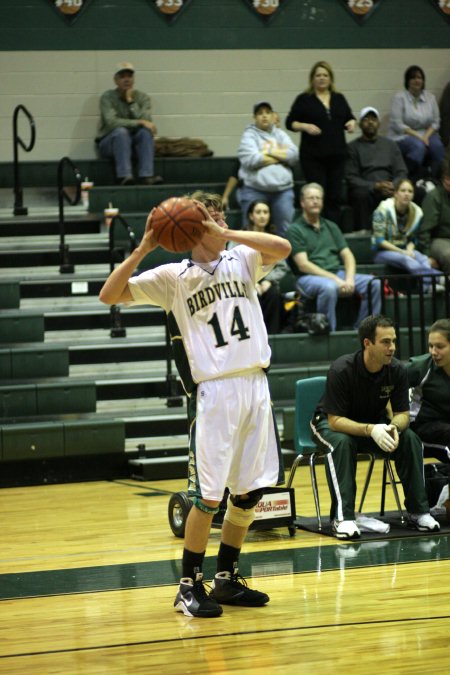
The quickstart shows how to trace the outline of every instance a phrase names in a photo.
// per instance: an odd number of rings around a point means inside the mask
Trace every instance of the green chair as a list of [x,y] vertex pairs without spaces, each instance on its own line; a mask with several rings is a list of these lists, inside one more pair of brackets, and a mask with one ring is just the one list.
[[[294,429],[294,442],[297,455],[292,465],[287,484],[288,489],[292,486],[296,470],[303,457],[309,457],[311,480],[319,531],[322,529],[322,524],[315,466],[316,459],[324,457],[328,452],[317,447],[312,439],[311,432],[311,421],[316,407],[325,390],[326,376],[319,376],[296,381],[296,395]],[[384,466],[391,484],[399,513],[403,523],[404,519],[392,466],[389,457],[374,450],[373,452],[361,453],[369,457],[369,465],[359,507],[359,513],[361,511],[370,482],[376,457],[380,456],[384,461]],[[383,500],[380,515],[384,515],[384,502]],[[384,490],[382,490],[382,500],[384,494]]]

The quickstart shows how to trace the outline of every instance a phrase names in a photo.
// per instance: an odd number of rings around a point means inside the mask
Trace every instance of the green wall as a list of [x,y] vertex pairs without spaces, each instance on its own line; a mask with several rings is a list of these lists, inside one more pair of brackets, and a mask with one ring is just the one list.
[[228,49],[311,49],[444,48],[450,47],[450,23],[434,8],[429,0],[382,0],[381,5],[363,25],[358,24],[345,8],[341,0],[287,0],[278,13],[269,23],[265,23],[243,0],[192,0],[172,25],[156,12],[150,0],[92,0],[73,24],[69,25],[53,8],[49,0],[2,0],[0,4],[0,50],[9,51],[45,50]]

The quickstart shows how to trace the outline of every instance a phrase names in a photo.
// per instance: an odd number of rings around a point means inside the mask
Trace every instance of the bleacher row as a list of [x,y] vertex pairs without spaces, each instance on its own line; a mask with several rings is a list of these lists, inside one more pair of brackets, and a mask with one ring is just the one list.
[[[222,193],[235,159],[231,158],[157,159],[156,171],[165,176],[165,185],[114,187],[111,164],[97,159],[78,163],[80,173],[95,182],[90,194],[89,213],[66,210],[66,239],[75,269],[72,275],[59,273],[59,221],[57,215],[17,216],[6,214],[0,217],[0,408],[0,486],[133,476],[152,479],[186,476],[187,448],[186,409],[180,382],[174,372],[166,337],[164,314],[159,308],[121,308],[120,324],[126,331],[126,337],[111,337],[112,317],[110,310],[98,301],[97,294],[109,271],[109,242],[102,211],[111,203],[118,208],[139,240],[150,208],[169,196],[183,194],[199,188]],[[300,334],[270,336],[273,358],[268,380],[279,423],[287,467],[293,459],[293,403],[296,380],[326,373],[333,358],[359,347],[356,333],[352,330],[353,312],[347,301],[338,305],[338,331],[327,336]],[[27,201],[27,187],[49,192],[55,184],[56,163],[28,163],[20,168]],[[370,236],[364,233],[347,234],[347,240],[356,257],[359,270],[382,276],[389,270],[371,263]],[[397,298],[400,302],[399,325],[402,358],[407,358],[411,351],[411,311],[407,312],[406,299]],[[424,298],[426,320],[429,324],[437,313],[443,315],[444,298]],[[172,255],[159,249],[144,261],[142,269],[173,259]],[[0,164],[0,188],[11,188],[12,165]],[[227,217],[230,227],[240,227],[240,213],[235,202]],[[126,256],[127,240],[118,226],[116,247]],[[413,330],[413,351],[420,350],[419,327]],[[394,312],[393,299],[386,298],[385,313],[390,315]],[[287,278],[285,291],[294,281]]]

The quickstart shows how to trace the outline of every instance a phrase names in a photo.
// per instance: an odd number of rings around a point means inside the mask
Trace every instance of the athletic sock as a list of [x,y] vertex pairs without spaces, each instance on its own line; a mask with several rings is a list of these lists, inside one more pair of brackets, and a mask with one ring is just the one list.
[[231,546],[221,542],[219,549],[217,561],[217,572],[227,571],[233,574],[237,565],[240,553],[240,549]]
[[183,548],[183,554],[182,563],[183,577],[190,577],[194,582],[196,578],[196,574],[202,571],[203,562],[205,555],[205,551],[201,553],[194,552],[187,550],[189,549]]

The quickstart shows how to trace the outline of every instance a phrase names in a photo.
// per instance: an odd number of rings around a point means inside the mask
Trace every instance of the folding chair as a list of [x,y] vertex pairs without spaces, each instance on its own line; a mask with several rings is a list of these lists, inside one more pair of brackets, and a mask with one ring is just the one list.
[[[292,486],[296,470],[303,457],[309,456],[310,473],[318,526],[318,530],[322,529],[319,497],[315,465],[317,458],[321,458],[328,454],[327,450],[319,449],[312,440],[310,423],[315,409],[325,389],[326,377],[322,376],[312,377],[296,381],[296,396],[294,432],[295,448],[298,454],[292,465],[287,484],[288,488]],[[370,482],[376,457],[381,455],[374,448],[373,452],[360,453],[369,456],[369,465],[363,490],[359,510],[361,511]],[[383,455],[384,465],[388,474],[402,522],[404,518],[393,472],[389,457]],[[382,500],[384,495],[384,485],[382,491]]]

